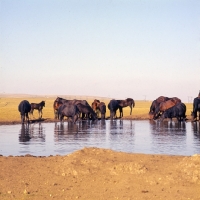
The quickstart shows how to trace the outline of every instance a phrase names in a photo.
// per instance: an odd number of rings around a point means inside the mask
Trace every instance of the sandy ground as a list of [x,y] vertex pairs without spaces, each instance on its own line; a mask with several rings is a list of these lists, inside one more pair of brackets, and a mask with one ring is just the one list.
[[30,155],[15,157],[10,156],[8,157],[0,156],[0,199],[85,199],[89,200],[100,199],[131,199],[138,200],[156,199],[185,200],[200,200],[200,155],[186,156],[176,156],[154,155],[134,154],[115,152],[110,150],[94,148],[86,148],[65,156],[35,157]]

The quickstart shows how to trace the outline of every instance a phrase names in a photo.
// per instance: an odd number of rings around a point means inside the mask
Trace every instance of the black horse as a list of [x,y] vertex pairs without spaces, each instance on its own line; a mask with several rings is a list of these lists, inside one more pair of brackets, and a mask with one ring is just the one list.
[[171,107],[163,112],[161,116],[161,118],[162,122],[165,118],[170,118],[172,122],[172,118],[177,118],[177,119],[179,122],[187,120],[186,119],[186,105],[183,103],[179,103],[177,104],[172,107]]
[[195,97],[197,98],[194,98],[193,103],[193,110],[191,114],[192,118],[192,121],[196,121],[197,119],[197,112],[199,112],[199,121],[200,119],[200,98],[199,97]]
[[119,105],[117,100],[114,99],[110,100],[110,101],[108,105],[108,109],[110,110],[110,118],[113,119],[113,118],[118,116],[116,116],[116,112],[119,108]]
[[18,106],[18,111],[20,112],[21,118],[21,123],[23,124],[25,120],[29,123],[29,118],[28,114],[31,110],[31,105],[27,100],[23,100],[23,102],[22,100]]
[[33,117],[33,113],[34,109],[38,110],[39,117],[41,120],[42,116],[42,113],[43,115],[42,110],[44,106],[45,108],[45,101],[41,101],[40,103],[31,103],[31,108],[30,115],[31,113]]

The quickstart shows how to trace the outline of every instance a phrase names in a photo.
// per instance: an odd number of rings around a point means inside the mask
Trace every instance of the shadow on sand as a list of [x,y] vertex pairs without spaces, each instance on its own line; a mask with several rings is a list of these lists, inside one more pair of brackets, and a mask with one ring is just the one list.
[[50,119],[48,118],[42,118],[40,119],[32,119],[28,121],[31,123],[37,123],[42,122]]

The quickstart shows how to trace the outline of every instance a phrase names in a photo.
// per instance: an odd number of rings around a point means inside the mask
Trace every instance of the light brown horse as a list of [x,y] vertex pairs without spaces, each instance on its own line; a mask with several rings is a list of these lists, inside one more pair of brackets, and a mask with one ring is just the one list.
[[128,98],[124,100],[117,100],[119,106],[120,116],[121,117],[123,117],[123,108],[129,106],[130,108],[130,115],[132,115],[132,109],[135,105],[135,103],[133,99],[132,98]]
[[154,119],[158,119],[161,114],[166,110],[181,102],[181,100],[176,97],[175,97],[173,98],[172,98],[166,101],[162,102],[156,107],[154,115]]
[[159,97],[155,100],[153,101],[150,107],[149,116],[150,119],[153,119],[155,115],[156,108],[159,107],[160,103],[165,102],[169,100],[171,100],[176,104],[181,102],[182,101],[178,98],[176,97],[168,98],[170,97],[161,96]]
[[96,99],[92,102],[91,106],[93,110],[97,115],[98,117],[100,110],[99,106],[100,102],[100,101]]
[[106,111],[106,106],[104,102],[100,102],[100,101],[96,99],[92,102],[91,106],[93,110],[97,115],[98,118],[99,116],[99,112],[101,115],[101,119],[105,119]]

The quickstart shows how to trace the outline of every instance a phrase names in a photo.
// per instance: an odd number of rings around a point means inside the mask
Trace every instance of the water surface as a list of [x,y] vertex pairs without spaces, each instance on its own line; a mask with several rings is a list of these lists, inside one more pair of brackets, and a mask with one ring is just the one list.
[[146,120],[137,121],[129,120],[107,120],[103,121],[98,121],[94,122],[90,121],[80,121],[76,123],[76,125],[66,122],[62,123],[41,123],[26,125],[4,125],[0,126],[0,154],[5,156],[12,155],[22,155],[29,154],[37,156],[62,155],[68,154],[85,147],[94,147],[110,149],[118,151],[134,153],[157,154],[180,155],[187,155],[200,154],[200,123],[195,123],[157,122]]

